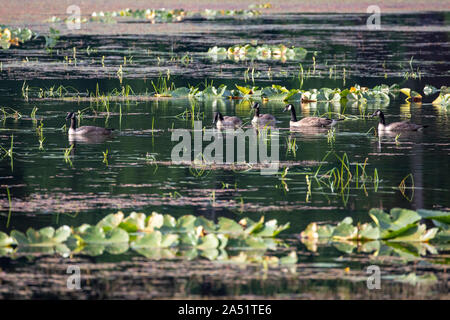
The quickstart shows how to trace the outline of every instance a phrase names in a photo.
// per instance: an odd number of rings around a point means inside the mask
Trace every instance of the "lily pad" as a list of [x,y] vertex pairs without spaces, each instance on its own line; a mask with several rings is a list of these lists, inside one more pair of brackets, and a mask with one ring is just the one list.
[[32,228],[29,228],[26,233],[26,235],[19,231],[13,230],[11,233],[11,237],[14,238],[18,245],[37,246],[53,246],[62,243],[68,239],[71,234],[71,229],[67,226],[62,226],[55,231],[54,227],[49,227],[43,228],[37,231]]
[[78,235],[79,239],[84,243],[93,244],[104,244],[106,245],[114,243],[127,242],[129,241],[129,237],[128,233],[124,230],[119,228],[111,229],[105,232],[104,229],[98,226],[89,226],[84,232]]
[[371,209],[369,214],[374,221],[376,225],[380,228],[380,235],[382,239],[387,239],[394,238],[402,234],[402,233],[415,226],[415,222],[419,221],[421,217],[417,212],[411,210],[395,208],[390,211],[390,215],[378,209]]
[[420,209],[416,211],[421,217],[425,219],[429,219],[440,222],[441,223],[450,224],[450,212],[439,211],[435,210],[430,210]]
[[119,226],[119,225],[122,221],[125,215],[121,212],[117,212],[116,214],[110,214],[105,217],[100,221],[97,224],[98,227],[103,228],[104,232],[110,230]]
[[4,232],[0,232],[0,247],[5,247],[9,246],[15,242],[13,238],[9,236],[5,233]]
[[145,235],[139,238],[131,244],[133,248],[147,247],[156,248],[166,248],[174,246],[178,243],[178,235],[174,234],[163,234],[159,231],[155,231]]

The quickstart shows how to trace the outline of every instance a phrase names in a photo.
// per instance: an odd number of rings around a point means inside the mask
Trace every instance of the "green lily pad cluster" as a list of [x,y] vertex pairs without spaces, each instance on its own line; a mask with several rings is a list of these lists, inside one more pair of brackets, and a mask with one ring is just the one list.
[[189,88],[179,88],[166,92],[166,97],[191,97],[200,99],[205,98],[247,99],[269,101],[291,101],[314,102],[329,102],[345,100],[351,102],[355,101],[363,103],[370,102],[378,102],[389,103],[390,99],[389,95],[399,91],[396,86],[390,86],[385,85],[377,86],[372,89],[361,87],[357,85],[346,90],[325,88],[305,90],[297,89],[291,89],[278,85],[274,85],[262,88],[256,87],[234,85],[237,88],[229,90],[226,85],[222,85],[217,88],[213,86],[209,86],[202,90],[193,87]]
[[[445,247],[450,241],[450,212],[446,212],[422,209],[417,211],[397,208],[392,208],[389,214],[379,209],[371,209],[369,214],[374,222],[354,225],[351,217],[346,217],[336,225],[311,223],[300,235],[301,240],[309,250],[316,251],[318,245],[331,244],[341,252],[351,253],[357,248],[362,253],[374,253],[374,256],[388,256],[393,255],[410,259],[425,255],[429,252],[434,254],[438,251],[431,243]],[[429,228],[421,221],[425,219],[432,222],[436,227]]]
[[148,20],[153,23],[163,23],[178,22],[183,20],[187,13],[182,9],[142,9],[132,10],[127,8],[123,10],[108,12],[92,12],[90,20],[96,22],[110,22],[110,20],[114,20],[121,17],[126,17],[136,19],[141,19]]
[[346,103],[346,102],[363,104],[370,102],[374,104],[385,105],[389,104],[390,100],[390,96],[396,96],[400,90],[398,85],[380,85],[371,89],[357,85],[343,90],[337,88],[333,89],[327,88],[303,90],[301,89],[289,89],[280,85],[274,85],[261,88],[254,86],[241,86],[237,85],[233,88],[229,88],[223,84],[217,87],[212,85],[206,86],[203,90],[198,87],[181,87],[177,88],[173,85],[164,85],[159,88],[155,87],[155,91],[149,95],[134,95],[124,94],[128,91],[123,89],[115,89],[109,93],[90,92],[82,93],[70,88],[59,88],[55,91],[47,88],[29,88],[27,95],[39,98],[45,98],[62,99],[66,98],[73,99],[84,97],[88,99],[97,99],[104,98],[113,99],[114,97],[126,99],[155,97],[160,98],[190,98],[199,100],[212,99],[236,99],[258,101],[274,101],[287,102],[300,101],[304,103],[315,102]]
[[[134,212],[126,217],[122,212],[106,216],[95,225],[84,224],[74,229],[64,225],[56,230],[52,227],[48,227],[37,230],[31,228],[25,233],[13,230],[10,236],[0,231],[0,254],[12,253],[13,247],[20,252],[41,252],[50,253],[57,252],[61,254],[80,253],[91,255],[99,255],[106,251],[113,254],[125,253],[130,248],[146,257],[159,258],[175,257],[179,256],[191,259],[200,256],[213,260],[255,263],[255,262],[288,264],[296,262],[296,254],[292,253],[285,257],[280,258],[265,255],[266,250],[276,250],[281,242],[276,236],[281,232],[289,227],[289,224],[279,225],[276,220],[264,221],[264,216],[257,222],[246,217],[238,222],[231,219],[220,217],[217,223],[205,218],[186,215],[177,219],[170,215],[165,215],[154,212],[150,215]],[[233,256],[229,256],[228,252],[239,252]]]
[[304,59],[307,53],[307,50],[301,47],[288,47],[282,44],[278,45],[269,45],[253,46],[249,43],[244,45],[237,45],[227,48],[214,46],[208,50],[207,54],[215,60],[222,59],[222,60],[227,59],[236,60],[236,61],[249,59],[266,60],[279,60],[283,62],[287,60],[300,60]]
[[209,20],[216,19],[222,17],[231,17],[235,18],[246,19],[256,17],[261,15],[261,11],[257,10],[249,9],[251,10],[220,10],[206,9],[202,11],[201,10],[200,15],[204,18]]
[[12,45],[17,46],[21,43],[28,41],[35,35],[30,29],[26,28],[17,28],[0,25],[0,45],[2,49],[9,49]]
[[251,10],[253,8],[268,9],[272,8],[272,4],[268,2],[266,3],[251,4],[248,6]]
[[127,8],[122,10],[112,11],[105,11],[93,12],[89,18],[75,18],[71,17],[62,19],[61,17],[53,16],[45,21],[47,22],[54,23],[58,23],[62,22],[67,23],[83,23],[90,22],[115,23],[121,19],[147,20],[153,23],[170,23],[183,21],[187,16],[195,18],[200,17],[207,19],[216,19],[220,17],[249,18],[259,16],[262,12],[255,10],[216,10],[206,9],[200,12],[190,11],[186,11],[183,9],[149,9],[138,9],[134,10]]
[[79,18],[75,21],[74,18],[68,18],[62,19],[58,17],[54,16],[47,20],[47,22],[56,23],[56,22],[73,23],[99,22],[104,23],[116,23],[119,19],[124,18],[140,20],[148,20],[152,23],[169,23],[182,21],[186,15],[186,11],[182,9],[138,9],[134,10],[127,8],[126,9],[114,11],[107,11],[93,12],[89,19],[85,18]]
[[257,87],[241,86],[235,85],[236,89],[228,90],[226,85],[222,85],[217,88],[213,86],[209,86],[203,90],[196,88],[179,88],[167,92],[167,96],[172,97],[176,97],[187,96],[197,98],[218,98],[241,99],[248,99],[268,101],[291,101],[314,102],[323,102],[336,101],[338,102],[342,100],[364,102],[378,102],[383,101],[389,103],[390,99],[388,93],[394,94],[396,87],[380,86],[374,87],[373,89],[363,88],[357,85],[345,90],[325,88],[305,90],[297,89],[291,89],[278,85],[274,85],[262,88]]
[[[427,242],[435,238],[439,231],[445,234],[448,230],[448,224],[450,224],[450,213],[446,212],[427,210],[420,210],[416,211],[398,208],[392,208],[389,214],[379,209],[371,209],[369,214],[373,222],[360,225],[353,225],[352,217],[347,217],[335,226],[333,225],[319,225],[316,223],[311,223],[301,234],[301,238],[314,239],[325,238],[335,240],[355,240],[360,241],[381,240],[400,241]],[[428,219],[433,221],[437,227],[428,229],[425,224],[420,223],[421,219]]]

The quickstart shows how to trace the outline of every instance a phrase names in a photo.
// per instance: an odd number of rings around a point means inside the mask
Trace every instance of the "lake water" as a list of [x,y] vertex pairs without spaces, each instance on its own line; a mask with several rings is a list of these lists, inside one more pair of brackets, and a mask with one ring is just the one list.
[[[73,258],[77,263],[89,263],[92,270],[107,270],[118,275],[114,282],[108,277],[95,278],[87,297],[99,297],[104,280],[108,283],[107,297],[127,296],[113,286],[130,285],[138,296],[156,297],[213,296],[245,296],[268,297],[282,295],[293,297],[368,297],[365,287],[364,268],[374,262],[364,253],[345,254],[332,246],[324,246],[311,253],[297,237],[310,222],[338,222],[348,215],[358,222],[368,222],[370,207],[449,210],[449,172],[450,134],[448,109],[431,105],[436,96],[424,97],[422,104],[408,103],[401,92],[385,105],[370,103],[365,104],[295,103],[298,117],[329,112],[345,114],[349,119],[337,124],[333,140],[328,138],[327,132],[290,132],[289,113],[283,113],[284,102],[266,102],[261,111],[277,117],[280,169],[277,175],[261,175],[258,169],[239,170],[171,164],[171,150],[178,143],[170,140],[174,129],[187,129],[192,133],[192,120],[181,115],[194,104],[190,99],[169,99],[111,102],[108,107],[94,102],[23,98],[21,89],[24,82],[31,87],[70,86],[81,92],[110,91],[121,86],[116,71],[123,64],[123,85],[130,85],[136,95],[154,91],[151,82],[168,75],[176,87],[209,83],[229,86],[251,84],[259,87],[280,84],[289,88],[347,88],[355,84],[371,87],[381,84],[398,84],[421,93],[426,83],[438,87],[449,84],[449,26],[448,13],[386,15],[381,31],[368,31],[362,15],[275,15],[249,20],[187,21],[203,31],[171,35],[73,36],[62,37],[51,53],[42,49],[43,41],[35,40],[20,48],[1,51],[0,106],[17,110],[22,117],[0,116],[0,145],[8,149],[14,136],[13,161],[7,156],[0,161],[0,231],[21,230],[49,226],[94,224],[107,214],[121,210],[126,213],[134,211],[169,213],[175,216],[190,214],[215,219],[222,216],[238,220],[245,216],[257,220],[261,216],[292,224],[284,236],[290,244],[298,249],[299,264],[295,275],[285,270],[274,270],[265,280],[260,277],[261,267],[247,267],[247,273],[234,266],[228,267],[229,279],[221,279],[220,266],[212,262],[163,261],[157,264],[134,253],[96,257],[80,256]],[[433,272],[438,280],[429,292],[391,281],[382,293],[395,297],[448,297],[448,279],[441,264],[448,264],[448,247],[436,253],[399,263],[386,256],[384,275]],[[309,51],[303,60],[234,61],[226,60],[216,62],[205,54],[209,47],[252,42],[301,46]],[[325,156],[331,150],[341,157],[345,153],[353,166],[366,161],[366,173],[373,178],[377,171],[378,181],[352,182],[341,192],[312,180],[310,195],[306,175],[311,179]],[[115,128],[115,137],[102,141],[80,141],[71,144],[64,129],[66,112],[85,110],[80,124]],[[203,127],[210,128],[215,111],[238,116],[245,122],[252,119],[250,104],[236,100],[195,101],[195,112]],[[389,123],[406,119],[429,126],[422,132],[377,138],[373,130],[378,120],[359,116],[382,108]],[[2,259],[2,268],[18,275],[39,272],[58,273],[48,266],[57,263],[70,263],[62,258],[50,256],[39,259]],[[341,165],[332,153],[324,162],[323,172]],[[150,277],[156,291],[152,293],[143,289],[143,277]],[[134,285],[122,273],[131,268],[136,271]],[[44,140],[41,149],[36,128],[42,123]],[[254,69],[254,80],[244,80],[244,71]],[[299,78],[300,63],[305,72],[315,70],[309,77]],[[288,150],[288,140],[296,139],[296,153]],[[143,263],[149,263],[160,272],[146,270]],[[403,193],[398,187],[404,178],[407,189]],[[290,169],[284,179],[280,174],[288,164]],[[64,157],[65,150],[72,145],[69,160]],[[405,72],[415,72],[419,77],[405,77]],[[30,116],[34,107],[38,108],[34,119]],[[10,204],[7,195],[7,187],[12,195]],[[76,45],[76,66],[72,59]],[[350,267],[350,274],[341,270]]]

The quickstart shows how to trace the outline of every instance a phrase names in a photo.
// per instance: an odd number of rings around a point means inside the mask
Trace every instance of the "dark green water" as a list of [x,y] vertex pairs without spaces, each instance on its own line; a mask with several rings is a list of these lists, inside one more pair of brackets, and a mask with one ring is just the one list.
[[[95,223],[105,215],[118,210],[169,213],[174,215],[193,214],[215,219],[220,216],[236,219],[246,216],[256,219],[262,215],[292,224],[287,233],[294,237],[313,221],[339,221],[347,215],[359,222],[369,222],[368,209],[375,207],[449,210],[449,159],[450,143],[449,114],[446,109],[430,105],[435,96],[425,97],[422,104],[406,104],[402,93],[387,105],[367,104],[334,105],[322,103],[295,106],[299,117],[330,112],[358,115],[382,109],[390,122],[411,118],[413,122],[429,125],[424,132],[401,135],[396,143],[394,135],[379,139],[370,130],[378,124],[376,119],[347,120],[337,124],[334,141],[328,141],[326,132],[311,134],[289,132],[289,114],[281,112],[285,104],[270,102],[262,106],[262,113],[272,113],[278,121],[281,162],[294,161],[299,163],[288,170],[284,188],[279,175],[264,176],[257,170],[242,172],[221,169],[207,170],[201,174],[188,166],[167,165],[175,142],[171,141],[172,129],[192,129],[192,121],[178,117],[193,104],[188,100],[164,100],[144,102],[111,102],[108,113],[104,106],[83,102],[24,100],[20,94],[24,79],[30,87],[72,86],[81,92],[95,90],[97,83],[102,92],[121,86],[115,72],[125,56],[134,58],[124,68],[124,85],[129,84],[136,94],[154,91],[150,83],[170,69],[171,79],[177,87],[212,82],[216,85],[244,85],[244,70],[256,68],[255,86],[264,86],[275,83],[291,88],[348,87],[356,83],[365,86],[396,83],[422,93],[425,83],[438,87],[449,84],[449,38],[448,13],[386,16],[386,30],[369,32],[359,25],[365,21],[359,16],[292,15],[269,17],[236,23],[227,20],[212,23],[200,21],[206,33],[171,36],[108,36],[65,37],[50,56],[38,42],[0,53],[3,69],[0,75],[0,106],[13,108],[22,114],[21,118],[2,118],[0,125],[0,145],[9,149],[12,134],[14,138],[13,161],[6,157],[0,160],[0,231],[63,225],[77,226],[83,223]],[[255,40],[266,43],[302,46],[310,51],[304,61],[288,61],[284,63],[273,61],[215,62],[200,53],[215,45],[224,46]],[[352,181],[344,193],[312,183],[312,194],[307,198],[308,187],[304,172],[314,173],[318,164],[330,150],[341,156],[346,152],[351,164],[367,162],[366,171],[371,177],[377,169],[379,180],[377,187],[371,180],[363,186]],[[115,128],[115,137],[99,143],[79,142],[75,144],[68,163],[64,158],[64,150],[70,146],[67,133],[62,130],[67,112],[88,108],[80,124]],[[234,100],[197,101],[195,108],[205,127],[210,128],[214,111],[251,120],[251,108]],[[307,261],[334,262],[341,254],[330,249],[316,259],[302,257]],[[314,68],[312,51],[316,51],[316,73],[302,82],[298,78],[300,63],[305,70]],[[73,46],[77,46],[77,64],[64,65],[64,56],[71,56]],[[36,128],[42,121],[45,140],[41,151]],[[288,137],[295,138],[298,148],[295,155],[287,150]],[[412,56],[412,70],[420,72],[420,79],[405,78],[403,73],[411,71],[410,62]],[[408,180],[405,195],[397,187],[411,173],[415,184]],[[177,60],[188,52],[194,61],[185,65]],[[329,169],[340,164],[331,157],[324,167]],[[30,117],[33,107],[37,107],[36,120]],[[269,291],[271,296],[291,289]],[[88,54],[84,51],[88,46],[98,51]],[[8,187],[12,198],[11,208],[6,193]],[[108,150],[108,164],[102,162]],[[30,63],[22,62],[23,57],[30,57]],[[366,262],[361,261],[356,268],[363,268]],[[337,72],[328,74],[331,66]],[[106,66],[101,66],[102,55]],[[305,248],[297,242],[300,251]],[[256,295],[265,295],[259,289]]]

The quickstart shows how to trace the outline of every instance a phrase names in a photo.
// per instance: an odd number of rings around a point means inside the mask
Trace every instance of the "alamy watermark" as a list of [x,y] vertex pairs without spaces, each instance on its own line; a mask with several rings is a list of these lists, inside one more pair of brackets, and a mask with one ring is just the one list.
[[367,267],[366,273],[371,275],[367,278],[367,288],[370,290],[377,289],[381,289],[381,271],[379,266],[375,265],[371,265]]
[[69,30],[79,30],[81,27],[81,10],[79,6],[75,5],[71,5],[67,7],[66,12],[69,16],[66,21],[66,25]]
[[370,5],[367,9],[366,13],[371,14],[368,18],[366,22],[366,25],[369,30],[380,30],[381,28],[381,10],[379,6],[375,5]]
[[[171,159],[173,163],[182,163],[200,161],[205,164],[246,164],[253,165],[258,164],[262,175],[272,175],[277,173],[279,168],[279,131],[275,128],[263,128],[258,130],[251,128],[246,130],[240,129],[229,129],[222,131],[215,129],[203,129],[202,125],[202,121],[194,121],[194,125],[193,130],[181,129],[176,129],[172,132],[171,141],[181,141],[172,148]],[[204,147],[203,142],[210,142]],[[248,140],[248,149],[246,147]]]
[[81,288],[81,274],[80,267],[75,265],[69,265],[67,268],[66,273],[71,275],[67,278],[66,284],[67,288],[71,290],[80,290]]

